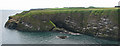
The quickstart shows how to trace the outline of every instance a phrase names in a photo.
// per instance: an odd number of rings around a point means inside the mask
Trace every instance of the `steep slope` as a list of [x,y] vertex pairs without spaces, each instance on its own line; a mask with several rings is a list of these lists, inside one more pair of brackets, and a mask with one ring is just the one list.
[[22,31],[61,31],[62,28],[64,32],[65,31],[77,33],[80,33],[89,35],[97,37],[109,39],[118,40],[119,29],[119,25],[118,27],[120,21],[118,20],[119,18],[118,19],[119,15],[118,17],[119,9],[117,8],[103,8],[87,9],[81,9],[77,8],[76,10],[76,8],[70,9],[63,8],[59,9],[59,8],[57,9],[51,9],[39,10],[35,10],[25,11],[19,14],[13,15],[15,16],[10,16],[8,21],[6,23],[5,27],[9,28],[10,29],[14,29]]

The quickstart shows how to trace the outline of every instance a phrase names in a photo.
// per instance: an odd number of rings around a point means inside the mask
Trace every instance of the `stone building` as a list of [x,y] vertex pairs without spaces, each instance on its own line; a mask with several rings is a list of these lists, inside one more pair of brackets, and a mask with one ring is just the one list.
[[120,0],[118,3],[118,6],[114,6],[116,7],[120,7]]
[[120,6],[120,0],[118,3],[118,6]]

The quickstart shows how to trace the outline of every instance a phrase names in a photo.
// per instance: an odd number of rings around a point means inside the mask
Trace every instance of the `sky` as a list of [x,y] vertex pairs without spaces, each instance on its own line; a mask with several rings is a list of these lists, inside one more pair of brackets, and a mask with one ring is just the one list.
[[0,9],[5,10],[9,10],[7,9],[12,10],[28,10],[34,8],[56,8],[69,7],[87,7],[91,6],[100,7],[113,7],[118,5],[118,3],[120,0],[0,0]]

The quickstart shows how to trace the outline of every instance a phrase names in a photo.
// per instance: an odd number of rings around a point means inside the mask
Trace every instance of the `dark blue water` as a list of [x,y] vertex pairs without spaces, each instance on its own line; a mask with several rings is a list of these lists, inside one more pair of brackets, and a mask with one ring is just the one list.
[[[22,12],[19,10],[20,11],[16,10],[3,10],[2,13],[2,20],[1,18],[2,22],[0,25],[1,25],[1,29],[0,27],[1,30],[0,31],[2,31],[2,44],[118,44],[118,42],[117,41],[113,41],[101,39],[89,36],[85,35],[80,35],[78,36],[66,34],[51,32],[23,32],[15,30],[12,30],[5,28],[4,27],[5,22],[8,20],[8,16],[16,14],[18,12]],[[69,36],[69,38],[63,39],[56,38],[56,36],[62,36],[60,35]]]

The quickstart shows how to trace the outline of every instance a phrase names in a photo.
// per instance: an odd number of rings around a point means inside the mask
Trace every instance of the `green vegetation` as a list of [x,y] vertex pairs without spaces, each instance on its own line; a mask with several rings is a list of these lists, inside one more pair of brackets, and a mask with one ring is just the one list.
[[[109,31],[112,32],[113,32],[113,34],[106,32],[109,33],[107,34],[106,33],[105,35],[106,31],[105,27],[103,26],[104,28],[100,29],[103,31],[95,30],[91,28],[88,31],[88,29],[84,31],[83,28],[85,28],[90,24],[93,26],[97,26],[98,24],[98,22],[102,21],[101,18],[103,18],[108,17],[105,19],[109,19],[112,23],[111,25],[108,24],[107,26],[111,26],[109,27],[112,28],[112,25],[118,25],[120,24],[119,17],[118,15],[120,10],[119,10],[120,8],[50,8],[48,9],[41,10],[37,10],[23,11],[22,13],[14,15],[15,16],[10,16],[8,21],[5,26],[8,28],[12,28],[13,26],[16,30],[25,31],[46,31],[59,30],[63,28],[64,29],[68,31],[80,33],[91,35],[96,36],[97,32],[98,33],[102,34],[97,36],[98,37],[106,37],[104,38],[109,37],[107,36],[109,34],[110,39],[111,38],[113,38],[112,36],[116,36],[114,38],[116,38],[117,37],[116,35],[117,31],[116,29],[113,31]],[[93,22],[92,24],[90,23],[88,22]],[[56,28],[53,28],[54,27]]]
[[50,20],[49,20],[52,25],[56,28],[56,25]]

